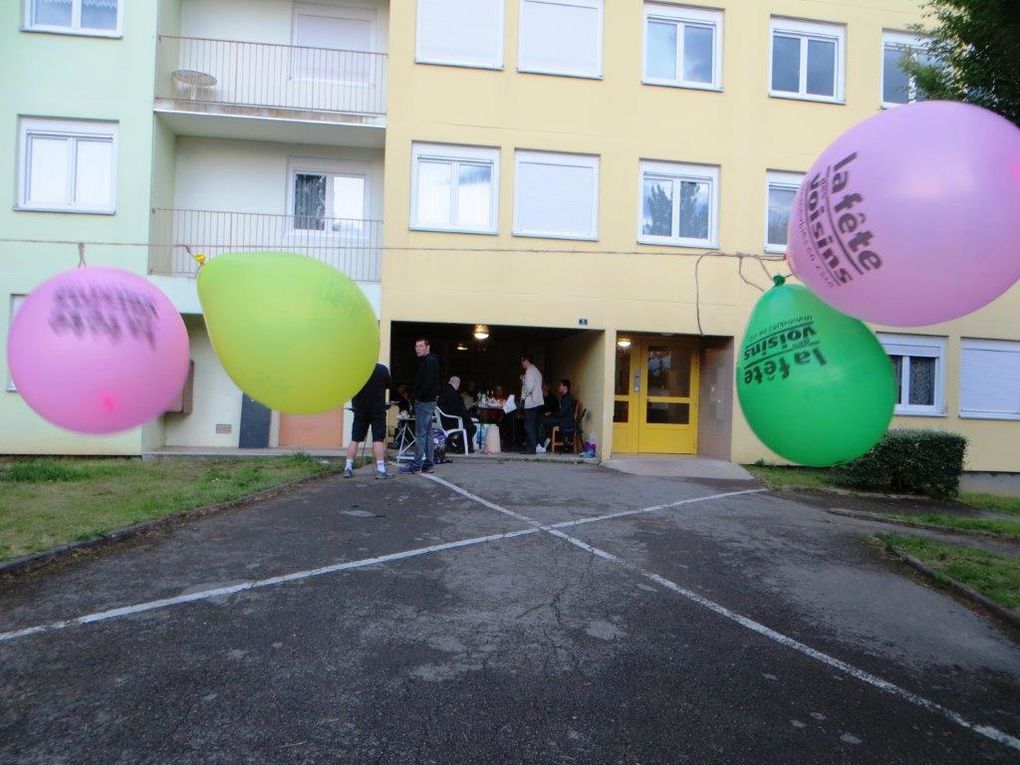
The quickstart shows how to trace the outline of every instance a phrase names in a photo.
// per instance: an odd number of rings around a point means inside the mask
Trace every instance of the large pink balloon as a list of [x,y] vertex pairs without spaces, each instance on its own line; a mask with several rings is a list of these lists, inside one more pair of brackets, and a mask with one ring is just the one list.
[[1020,278],[1020,131],[1008,121],[980,107],[948,102],[922,102],[894,108],[869,118],[847,131],[828,147],[809,170],[795,198],[790,218],[788,256],[793,272],[821,298],[839,310],[863,320],[898,326],[919,326],[950,320],[986,306]]
[[143,277],[119,269],[91,267],[66,271],[41,284],[26,298],[14,320],[8,338],[7,352],[10,371],[17,389],[29,406],[45,419],[66,429],[86,433],[113,433],[141,425],[162,414],[181,391],[189,369],[189,342],[183,319],[166,296]]

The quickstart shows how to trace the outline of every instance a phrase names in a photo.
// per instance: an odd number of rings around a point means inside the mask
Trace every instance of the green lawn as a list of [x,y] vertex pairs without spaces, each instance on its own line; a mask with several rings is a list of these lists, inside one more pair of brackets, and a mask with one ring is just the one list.
[[743,465],[749,472],[773,490],[804,488],[825,488],[837,486],[827,468],[804,468],[779,466]]
[[1020,609],[1020,557],[1002,555],[975,548],[954,546],[926,539],[884,533],[878,537],[887,544],[918,559],[936,571],[940,577],[951,579],[968,586],[1007,608]]
[[917,515],[891,515],[890,518],[897,520],[909,521],[928,524],[948,529],[958,529],[979,531],[992,534],[1020,539],[1020,521],[965,517],[950,515],[929,513]]
[[1020,497],[1008,497],[990,494],[974,493],[961,493],[958,501],[978,509],[1013,515],[1020,515]]
[[98,459],[22,458],[0,461],[0,560],[18,557],[77,540],[86,540],[111,530],[190,509],[240,498],[282,483],[335,469],[304,454],[273,458],[200,459],[179,458],[149,462],[128,458]]

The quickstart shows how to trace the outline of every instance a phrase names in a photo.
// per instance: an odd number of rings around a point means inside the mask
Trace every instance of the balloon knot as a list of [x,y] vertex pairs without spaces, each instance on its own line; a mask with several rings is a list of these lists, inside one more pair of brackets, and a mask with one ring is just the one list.
[[776,275],[773,277],[774,285],[777,286],[781,286],[785,284],[786,279],[781,275]]
[[194,260],[198,263],[199,267],[203,267],[207,259],[206,255],[200,253],[200,254],[193,256]]

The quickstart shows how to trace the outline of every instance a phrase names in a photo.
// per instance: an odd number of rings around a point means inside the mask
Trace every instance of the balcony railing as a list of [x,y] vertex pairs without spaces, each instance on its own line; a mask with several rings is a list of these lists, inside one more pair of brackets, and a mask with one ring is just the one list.
[[375,116],[385,114],[386,100],[387,54],[200,38],[159,36],[159,72],[156,88],[156,98],[199,103],[336,114]]
[[278,215],[220,211],[169,209],[154,209],[150,261],[150,270],[155,273],[190,275],[197,273],[197,265],[188,249],[194,254],[204,253],[209,259],[226,252],[282,251],[305,255],[329,264],[356,280],[374,282],[380,281],[380,253],[382,222],[378,220],[331,218],[313,215]]

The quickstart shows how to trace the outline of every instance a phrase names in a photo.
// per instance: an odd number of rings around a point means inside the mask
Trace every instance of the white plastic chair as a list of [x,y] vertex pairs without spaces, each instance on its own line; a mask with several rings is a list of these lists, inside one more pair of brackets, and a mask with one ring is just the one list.
[[[462,417],[446,414],[437,405],[435,409],[435,422],[438,429],[442,430],[448,442],[451,434],[461,434],[461,439],[463,446],[463,452],[465,455],[469,453],[468,434]],[[446,428],[443,422],[444,419],[456,421],[454,427],[450,428]]]

